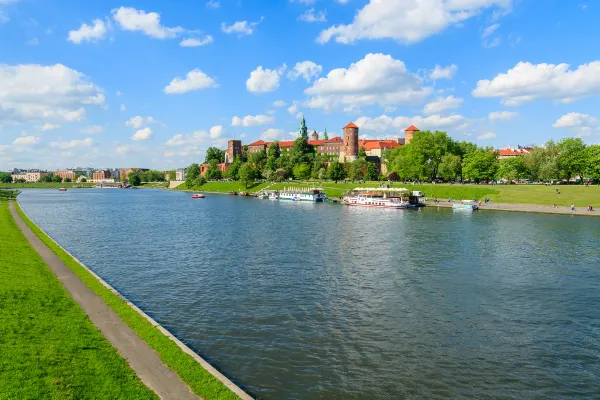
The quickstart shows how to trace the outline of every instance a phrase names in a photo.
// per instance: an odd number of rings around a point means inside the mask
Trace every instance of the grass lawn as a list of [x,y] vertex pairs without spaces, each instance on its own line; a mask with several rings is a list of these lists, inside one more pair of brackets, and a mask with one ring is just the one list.
[[238,182],[208,182],[201,186],[195,186],[191,188],[188,188],[185,183],[182,184],[173,190],[183,190],[205,192],[223,193],[227,193],[231,191],[242,192],[244,191],[253,192],[261,190],[270,184],[268,183],[258,182],[253,184],[249,184],[247,190],[242,183]]
[[80,183],[74,182],[76,183],[0,183],[0,188],[73,188],[74,186],[81,187],[91,187],[95,186],[95,183]]
[[13,399],[30,399],[45,398],[56,399],[97,398],[113,399],[120,398],[143,399],[154,399],[158,397],[140,381],[127,363],[89,320],[84,312],[74,301],[30,245],[10,215],[7,202],[0,202],[0,209],[0,303],[0,398]]
[[157,352],[163,362],[178,374],[184,382],[188,384],[194,393],[207,400],[220,399],[237,399],[239,398],[208,372],[190,356],[182,351],[176,344],[154,327],[143,317],[130,307],[127,303],[104,286],[82,266],[67,253],[61,249],[58,245],[34,224],[23,212],[20,207],[17,207],[19,213],[26,223],[36,234],[82,281],[108,304],[120,317],[133,330]]

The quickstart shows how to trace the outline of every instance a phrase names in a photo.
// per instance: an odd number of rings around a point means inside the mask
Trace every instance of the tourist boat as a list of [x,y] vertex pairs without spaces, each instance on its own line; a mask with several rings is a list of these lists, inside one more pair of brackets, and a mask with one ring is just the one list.
[[270,193],[269,192],[268,199],[271,200],[278,200],[279,198],[279,193],[278,191],[274,191]]
[[246,197],[250,196],[248,192],[242,192],[238,195],[245,197]]
[[194,199],[201,199],[205,198],[205,195],[203,194],[193,194],[192,197]]
[[238,195],[238,193],[234,191],[231,191],[227,194],[232,195]]
[[463,200],[459,203],[456,203],[452,205],[453,210],[461,210],[472,211],[477,210],[479,209],[479,205],[477,201],[473,200]]
[[59,188],[58,190],[62,192],[66,192],[68,190],[65,188]]
[[410,203],[408,197],[404,195],[409,191],[406,189],[374,188],[355,188],[351,193],[343,197],[342,204],[349,206],[356,206],[380,208],[405,209],[409,207]]
[[256,197],[260,198],[261,199],[267,199],[269,198],[269,194],[266,192],[261,192],[261,193],[256,195]]
[[308,188],[304,189],[296,188],[284,188],[279,194],[279,200],[301,201],[314,202],[323,202],[327,198],[325,192],[324,194],[323,189],[317,188]]

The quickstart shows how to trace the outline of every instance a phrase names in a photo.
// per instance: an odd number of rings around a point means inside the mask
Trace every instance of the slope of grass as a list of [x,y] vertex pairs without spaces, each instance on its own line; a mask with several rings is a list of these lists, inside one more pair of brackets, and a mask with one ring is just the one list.
[[122,299],[103,286],[100,282],[41,230],[23,213],[22,209],[18,206],[18,212],[27,224],[46,245],[91,289],[98,295],[119,315],[121,319],[155,350],[165,364],[178,373],[182,380],[188,384],[194,393],[207,400],[218,399],[238,399],[238,397],[208,372],[190,356],[182,351],[176,344],[154,327],[142,316],[133,309]]
[[13,399],[27,399],[48,398],[53,399],[104,398],[153,399],[158,397],[140,381],[127,363],[89,320],[84,312],[74,301],[28,242],[10,215],[7,201],[0,204],[0,307],[0,398]]
[[208,182],[203,185],[199,186],[193,186],[192,188],[188,188],[185,183],[172,190],[191,191],[207,192],[218,193],[227,193],[231,191],[241,192],[246,191],[251,192],[255,192],[261,190],[265,187],[269,185],[268,183],[258,182],[251,184],[249,184],[247,190],[243,183],[237,182]]
[[91,187],[95,186],[95,183],[89,183],[84,183],[0,183],[0,188],[62,188],[85,187]]

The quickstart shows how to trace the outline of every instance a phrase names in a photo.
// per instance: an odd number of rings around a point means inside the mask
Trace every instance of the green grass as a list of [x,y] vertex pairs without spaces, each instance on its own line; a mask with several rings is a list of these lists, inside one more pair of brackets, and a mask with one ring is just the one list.
[[196,191],[218,193],[227,193],[231,191],[241,192],[246,191],[251,192],[255,192],[261,190],[270,184],[268,183],[259,183],[249,184],[247,190],[242,183],[238,182],[208,182],[203,185],[199,186],[195,186],[191,188],[188,188],[185,183],[182,184],[173,190]]
[[168,182],[142,182],[140,186],[137,186],[137,188],[168,188],[169,184]]
[[74,182],[76,183],[0,183],[0,188],[73,188],[74,186],[81,187],[91,187],[95,186],[95,183],[80,183]]
[[176,344],[154,327],[143,317],[134,310],[122,299],[103,286],[100,282],[42,231],[24,214],[19,206],[18,211],[26,223],[47,246],[89,287],[107,303],[120,317],[133,330],[157,352],[163,362],[177,373],[190,387],[196,394],[207,400],[218,399],[237,399],[238,397],[202,367],[190,356],[182,351]]
[[99,398],[106,399],[126,398],[137,399],[154,399],[158,397],[140,381],[127,363],[89,320],[83,310],[79,307],[30,245],[10,215],[7,201],[0,204],[0,336],[0,399],[36,399],[40,398],[59,399]]

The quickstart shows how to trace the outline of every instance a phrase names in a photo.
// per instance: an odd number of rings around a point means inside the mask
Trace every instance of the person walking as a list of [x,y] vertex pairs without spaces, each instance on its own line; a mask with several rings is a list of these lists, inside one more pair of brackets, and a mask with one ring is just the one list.
[[574,204],[571,204],[571,211],[575,211],[575,207]]

